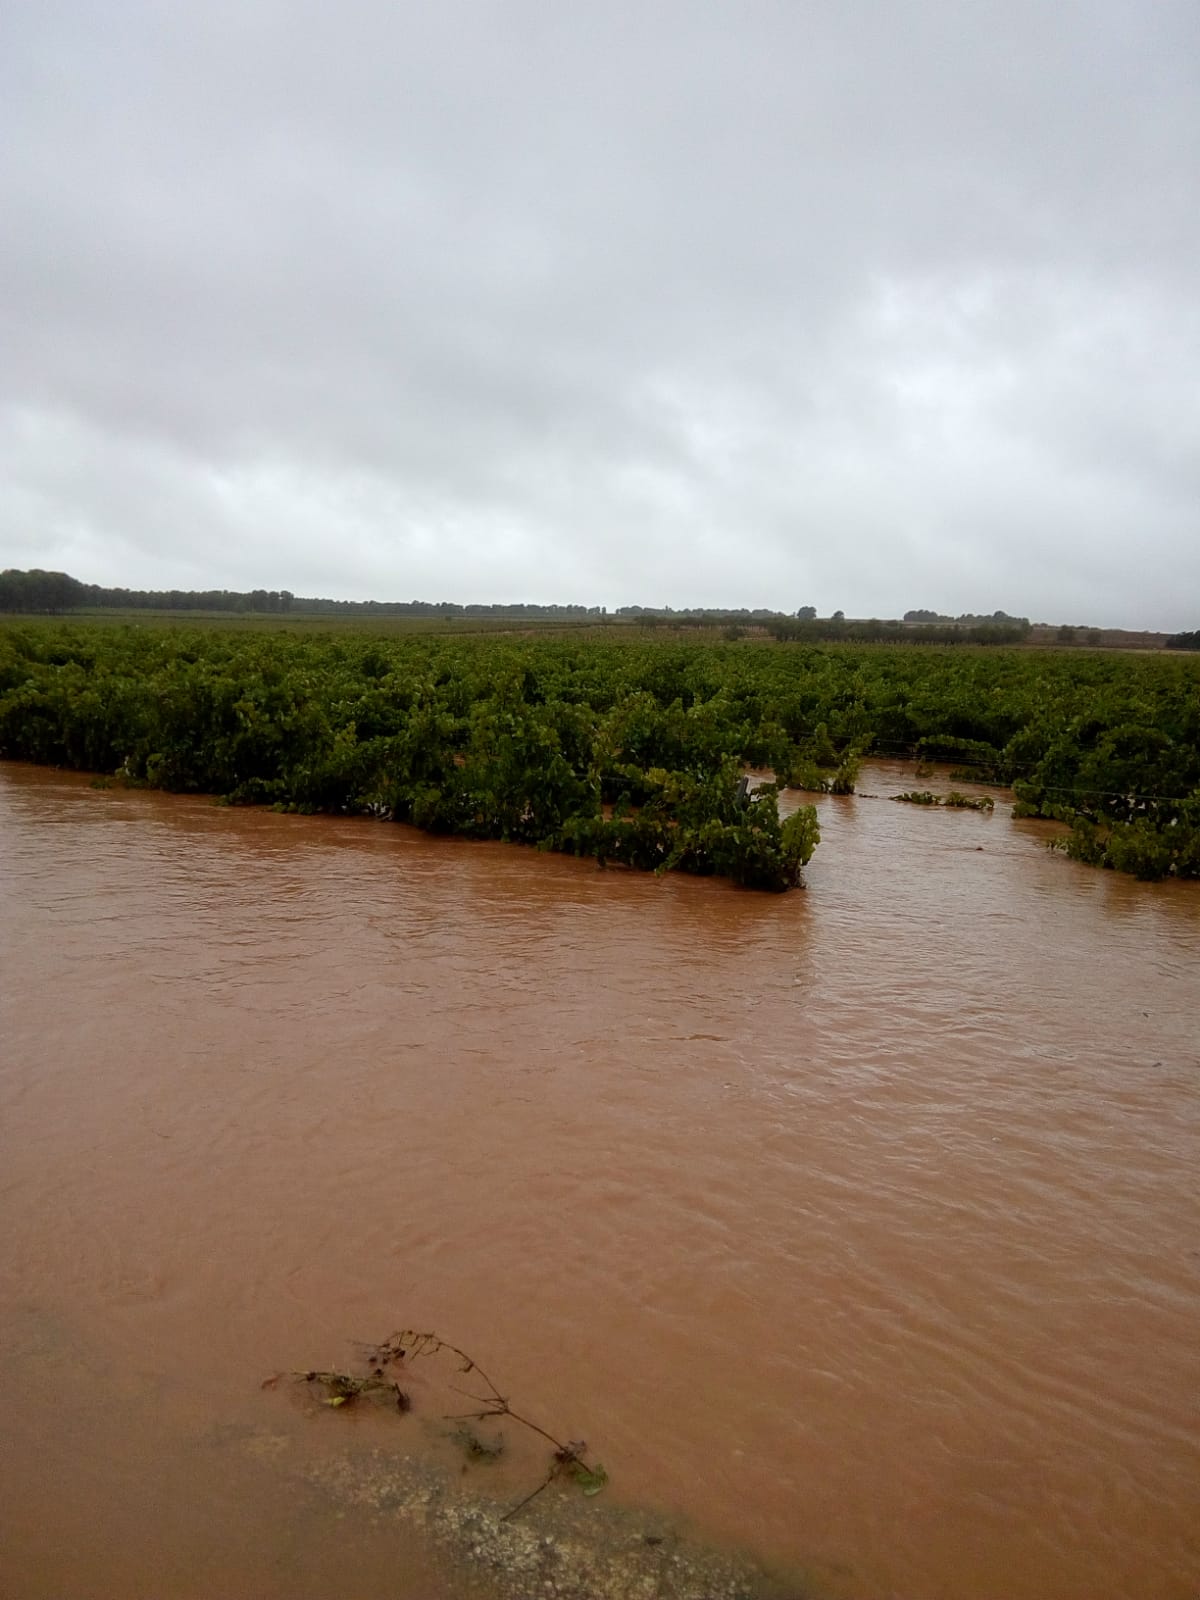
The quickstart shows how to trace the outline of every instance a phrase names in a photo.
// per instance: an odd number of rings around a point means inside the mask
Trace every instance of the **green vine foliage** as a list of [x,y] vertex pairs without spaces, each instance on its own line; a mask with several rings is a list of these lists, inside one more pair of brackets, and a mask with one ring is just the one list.
[[[1073,857],[1143,877],[1200,876],[1200,660],[1187,652],[1151,655],[791,642],[705,642],[585,635],[538,638],[36,623],[0,628],[0,756],[78,768],[180,792],[213,793],[233,802],[395,819],[438,833],[520,842],[642,869],[717,875],[747,887],[782,890],[796,883],[819,838],[812,807],[780,819],[780,785],[849,794],[864,755],[951,762],[964,777],[1014,787],[1018,814],[1060,819],[1072,830],[1062,845]],[[776,774],[747,791],[747,769]]]

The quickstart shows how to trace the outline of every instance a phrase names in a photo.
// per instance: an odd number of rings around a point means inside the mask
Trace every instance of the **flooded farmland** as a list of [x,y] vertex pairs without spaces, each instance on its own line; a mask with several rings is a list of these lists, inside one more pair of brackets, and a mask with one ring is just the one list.
[[[92,789],[84,777],[0,763],[0,1339],[9,1361],[0,1485],[5,1597],[486,1596],[489,1572],[434,1549],[411,1520],[372,1513],[337,1489],[397,1449],[457,1471],[429,1416],[340,1415],[259,1384],[275,1370],[333,1365],[399,1326],[432,1327],[473,1353],[531,1412],[590,1444],[612,1481],[591,1506],[681,1529],[698,1544],[744,1553],[814,1600],[1195,1600],[1200,1572],[1200,884],[1146,884],[1077,866],[1043,849],[1051,824],[890,804],[912,768],[866,765],[856,795],[821,800],[822,839],[803,891],[775,897],[350,819],[292,817],[145,792]],[[540,1469],[514,1445],[515,1460],[471,1491],[503,1500]]]

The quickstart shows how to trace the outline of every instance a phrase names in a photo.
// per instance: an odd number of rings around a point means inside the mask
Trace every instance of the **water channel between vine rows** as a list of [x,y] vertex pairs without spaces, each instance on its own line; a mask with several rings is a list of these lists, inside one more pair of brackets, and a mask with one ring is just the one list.
[[387,824],[216,807],[209,800],[91,788],[84,777],[0,764],[0,1346],[8,1351],[0,1468],[5,1599],[455,1594],[407,1535],[296,1501],[284,1464],[399,1438],[415,1421],[323,1413],[258,1385],[272,1369],[345,1362],[353,1341],[426,1325],[467,1348],[535,1415],[590,1444],[609,1470],[613,1502],[654,1508],[716,1543],[739,1544],[837,1600],[1195,1600],[1200,1574],[1200,885],[1146,885],[1076,865],[1043,848],[1051,825],[888,803],[912,768],[866,766],[857,797],[826,798],[807,891],[774,897],[701,880],[644,876],[501,845],[437,839]]

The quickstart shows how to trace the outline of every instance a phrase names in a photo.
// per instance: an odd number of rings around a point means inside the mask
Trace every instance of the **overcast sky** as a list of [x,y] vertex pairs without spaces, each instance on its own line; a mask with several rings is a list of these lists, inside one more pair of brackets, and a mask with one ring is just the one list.
[[41,566],[128,587],[257,587],[348,597],[754,606],[891,616],[915,605],[1127,626],[1200,627],[1200,7],[1192,0],[566,0],[116,1],[16,3],[0,9],[0,566]]

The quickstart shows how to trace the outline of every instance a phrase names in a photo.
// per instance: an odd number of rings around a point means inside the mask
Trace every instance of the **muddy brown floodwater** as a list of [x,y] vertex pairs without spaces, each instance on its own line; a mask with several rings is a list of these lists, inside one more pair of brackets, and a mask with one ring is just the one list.
[[0,765],[0,1331],[4,1416],[0,1460],[0,1590],[6,1598],[426,1596],[464,1592],[408,1532],[299,1491],[296,1467],[396,1440],[411,1422],[320,1411],[258,1385],[272,1369],[344,1363],[352,1340],[428,1325],[474,1353],[538,1417],[590,1442],[613,1479],[605,1498],[674,1518],[714,1544],[737,1544],[796,1577],[797,1592],[859,1600],[1195,1600],[1200,1575],[1200,885],[1145,885],[1075,865],[1043,848],[1049,825],[888,803],[912,769],[866,767],[859,797],[826,800],[807,892],[772,898],[704,881],[634,875],[516,848],[441,840],[385,824],[218,808],[204,800],[91,788],[83,777]]

